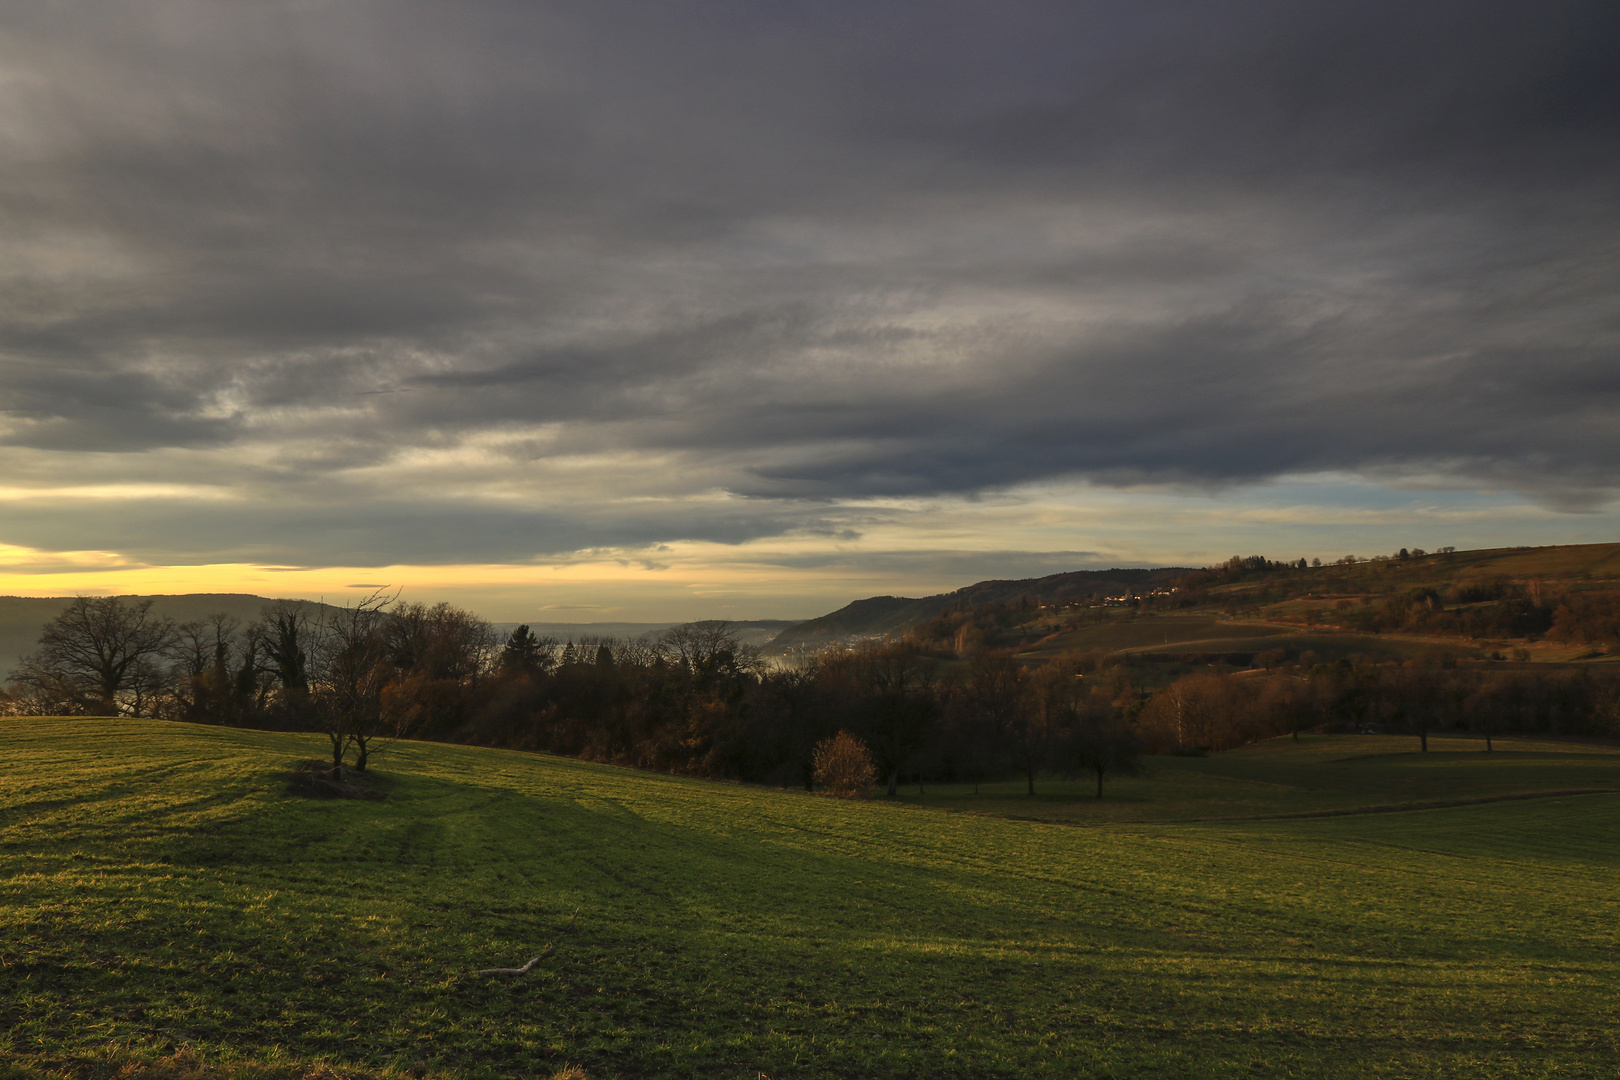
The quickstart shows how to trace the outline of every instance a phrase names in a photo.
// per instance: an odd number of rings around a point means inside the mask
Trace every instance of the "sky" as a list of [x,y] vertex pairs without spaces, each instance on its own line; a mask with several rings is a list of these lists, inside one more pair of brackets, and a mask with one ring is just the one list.
[[512,621],[808,618],[869,594],[929,595],[980,580],[1124,565],[1205,565],[1235,554],[1331,558],[1425,548],[1620,541],[1620,5],[1604,2],[1328,3],[579,2],[0,2],[0,592],[21,595],[227,591],[341,600],[382,584]]

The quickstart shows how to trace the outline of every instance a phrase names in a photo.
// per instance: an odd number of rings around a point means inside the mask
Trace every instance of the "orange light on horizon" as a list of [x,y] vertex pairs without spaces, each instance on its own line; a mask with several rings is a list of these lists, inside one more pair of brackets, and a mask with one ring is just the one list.
[[542,619],[549,621],[676,621],[695,618],[809,617],[848,601],[856,592],[880,588],[887,580],[848,567],[815,569],[779,565],[765,552],[745,553],[718,545],[721,551],[658,551],[653,559],[637,553],[584,553],[586,557],[549,563],[291,567],[241,563],[182,565],[139,564],[110,553],[44,553],[13,548],[0,550],[0,594],[15,596],[241,594],[342,603],[377,588],[399,591],[404,599],[432,603],[444,600],[499,621]]

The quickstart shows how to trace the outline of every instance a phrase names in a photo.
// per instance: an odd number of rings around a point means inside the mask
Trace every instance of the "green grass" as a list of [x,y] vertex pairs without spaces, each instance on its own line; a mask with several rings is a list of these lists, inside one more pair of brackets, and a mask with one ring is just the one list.
[[[1481,650],[1472,644],[1440,641],[1394,635],[1375,635],[1355,633],[1299,633],[1277,632],[1249,637],[1228,637],[1125,649],[1120,651],[1135,654],[1191,654],[1252,653],[1268,650],[1285,650],[1297,658],[1313,653],[1315,663],[1330,663],[1342,658],[1358,655],[1379,660],[1402,660],[1423,655],[1434,657],[1473,658],[1481,655]],[[1233,624],[1234,630],[1244,624]]]
[[1453,566],[1476,573],[1488,572],[1516,578],[1551,578],[1585,580],[1614,580],[1620,577],[1620,543],[1595,544],[1495,549],[1459,552],[1451,557]]
[[[1612,1004],[1620,987],[1620,796],[1570,795],[1338,817],[1187,820],[1620,786],[1620,755],[1525,744],[1511,753],[1405,754],[1395,741],[1314,739],[1199,760],[1175,759],[1103,804],[1130,807],[1131,822],[1068,799],[1090,827],[695,782],[504,751],[398,744],[379,763],[389,782],[386,801],[313,801],[287,795],[280,775],[319,746],[308,737],[111,720],[4,720],[0,738],[0,1049],[37,1076],[42,1062],[163,1053],[186,1044],[207,1060],[469,1076],[535,1076],[578,1061],[594,1076],[701,1077],[1594,1077],[1611,1075],[1620,1050]],[[557,952],[522,979],[476,976],[473,968],[520,963],[551,941]]]
[[1022,779],[981,785],[931,783],[920,796],[914,787],[902,791],[902,802],[937,809],[1075,824],[1247,819],[1420,809],[1570,792],[1620,791],[1620,748],[1497,738],[1487,755],[1483,738],[1430,736],[1428,753],[1421,752],[1416,735],[1309,735],[1296,740],[1286,737],[1206,758],[1156,757],[1145,759],[1145,775],[1106,779],[1103,800],[1096,800],[1094,779],[1043,778],[1031,799]]
[[1040,653],[1054,653],[1070,650],[1093,651],[1114,651],[1194,644],[1213,648],[1222,647],[1226,639],[1246,639],[1291,633],[1288,628],[1245,622],[1230,621],[1207,615],[1157,615],[1141,617],[1131,612],[1122,612],[1114,618],[1057,634],[1041,642]]
[[1324,630],[1309,630],[1252,620],[1225,619],[1204,615],[1122,615],[1107,621],[1051,635],[1018,654],[1025,659],[1046,660],[1070,651],[1103,651],[1118,655],[1173,657],[1188,653],[1201,656],[1283,650],[1296,657],[1314,653],[1314,662],[1332,662],[1355,654],[1381,660],[1400,660],[1422,655],[1473,659],[1485,654],[1472,642]]

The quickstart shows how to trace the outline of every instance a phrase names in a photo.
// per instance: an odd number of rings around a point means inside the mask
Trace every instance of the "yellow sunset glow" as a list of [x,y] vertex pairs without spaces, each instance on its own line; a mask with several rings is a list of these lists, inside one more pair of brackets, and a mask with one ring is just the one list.
[[[1389,497],[1342,477],[1318,477],[1271,489],[1269,498],[1234,507],[1225,500],[1168,492],[1122,491],[1071,485],[1034,485],[978,499],[849,500],[823,509],[823,528],[731,544],[688,539],[635,547],[603,547],[509,562],[412,563],[281,566],[241,558],[178,566],[116,550],[58,550],[0,544],[0,592],[11,595],[241,593],[342,603],[377,588],[399,590],[405,599],[460,604],[494,621],[680,621],[699,618],[809,618],[872,594],[931,595],[990,577],[1029,577],[1090,566],[1203,565],[1241,551],[1283,558],[1375,552],[1415,542],[1436,547],[1466,536],[1480,547],[1508,541],[1512,529],[1532,524],[1544,530],[1560,516],[1544,509],[1479,500]],[[1564,518],[1565,543],[1601,541],[1605,520]],[[1347,491],[1362,505],[1342,505]]]
[[138,565],[105,553],[42,553],[14,547],[0,549],[0,594],[50,596],[128,594],[241,593],[342,603],[377,589],[398,590],[405,598],[432,602],[445,598],[466,605],[497,621],[536,619],[555,621],[627,620],[650,621],[703,617],[768,618],[786,609],[787,617],[809,617],[825,607],[828,593],[864,594],[881,590],[888,579],[879,573],[846,566],[791,570],[775,563],[782,552],[756,553],[696,543],[654,553],[591,553],[577,560],[539,564],[396,565],[384,567],[280,567],[235,563],[177,566]]

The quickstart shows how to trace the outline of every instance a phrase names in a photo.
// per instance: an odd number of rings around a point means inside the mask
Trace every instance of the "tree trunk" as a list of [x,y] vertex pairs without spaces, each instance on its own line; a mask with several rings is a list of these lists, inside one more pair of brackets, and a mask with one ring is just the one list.
[[1419,734],[1420,738],[1421,751],[1427,753],[1427,734],[1426,730],[1420,730]]
[[1097,784],[1096,789],[1096,798],[1101,799],[1102,793],[1104,770],[1097,768],[1096,773]]
[[888,779],[887,790],[888,797],[895,797],[897,794],[898,784],[899,768],[897,767],[891,771]]
[[1035,771],[1033,767],[1026,769],[1027,789],[1027,793],[1030,797],[1035,795]]

